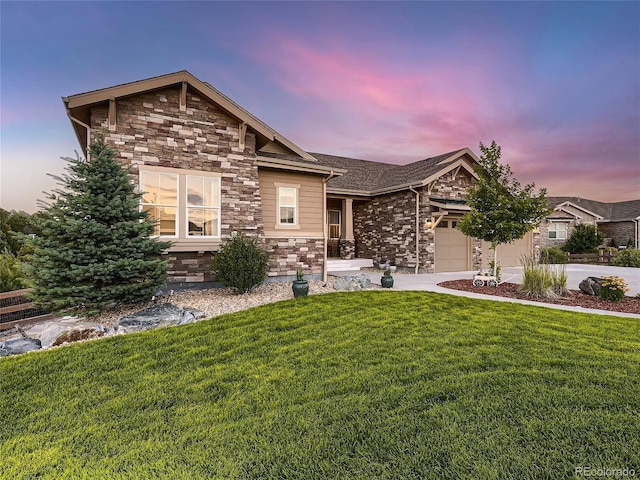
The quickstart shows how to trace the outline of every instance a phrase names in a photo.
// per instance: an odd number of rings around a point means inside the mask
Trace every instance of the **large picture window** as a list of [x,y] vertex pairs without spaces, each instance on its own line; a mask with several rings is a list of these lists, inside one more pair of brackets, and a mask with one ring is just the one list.
[[278,223],[281,225],[297,225],[297,188],[291,187],[278,187],[278,206],[279,216]]
[[561,222],[555,222],[550,224],[549,223],[548,236],[549,239],[567,239],[567,233],[568,227],[567,223]]
[[155,235],[182,239],[210,237],[220,237],[220,227],[221,186],[219,174],[195,174],[169,169],[140,170],[140,189],[143,193],[141,205],[142,209],[149,212],[150,216],[158,220]]

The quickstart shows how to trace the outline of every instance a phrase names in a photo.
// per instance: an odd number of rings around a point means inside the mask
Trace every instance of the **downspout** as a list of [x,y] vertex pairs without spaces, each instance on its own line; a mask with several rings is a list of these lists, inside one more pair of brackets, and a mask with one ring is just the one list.
[[327,263],[328,259],[327,255],[328,241],[327,208],[326,194],[327,186],[327,182],[336,175],[331,171],[328,177],[323,179],[323,242],[324,246],[323,251],[323,282],[327,283],[328,277],[328,270]]
[[420,196],[419,192],[414,189],[413,186],[409,186],[409,189],[416,194],[416,211],[415,215],[416,219],[415,221],[416,223],[415,227],[416,233],[416,257],[415,274],[419,274],[419,249],[420,233],[419,204]]
[[85,156],[88,162],[90,159],[90,148],[89,150],[90,142],[90,133],[91,129],[90,126],[75,118],[71,116],[70,112],[66,111],[69,118],[72,122],[76,123],[82,126],[86,129],[87,133],[87,139]]
[[640,219],[640,217],[637,217],[637,218],[633,220],[635,225],[635,236],[634,241],[635,245],[635,249],[639,249],[640,248],[639,244],[638,233],[638,227]]

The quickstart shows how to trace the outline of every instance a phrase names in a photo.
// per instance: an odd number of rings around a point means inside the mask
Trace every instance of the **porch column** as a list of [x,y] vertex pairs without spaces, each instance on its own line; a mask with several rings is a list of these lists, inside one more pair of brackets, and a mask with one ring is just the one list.
[[349,198],[343,199],[343,206],[344,228],[344,239],[348,241],[354,241],[353,224],[353,199]]
[[356,246],[355,244],[353,224],[353,199],[349,198],[342,199],[342,213],[341,238],[339,251],[340,253],[340,257],[344,260],[349,260],[355,258],[356,251],[355,250]]

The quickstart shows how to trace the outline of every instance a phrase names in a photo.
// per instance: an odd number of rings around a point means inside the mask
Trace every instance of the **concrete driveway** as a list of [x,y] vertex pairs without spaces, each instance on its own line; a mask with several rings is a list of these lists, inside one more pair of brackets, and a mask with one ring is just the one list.
[[[515,300],[502,297],[478,294],[442,288],[437,284],[448,280],[471,279],[476,271],[454,272],[430,274],[394,274],[394,290],[420,290],[459,295],[470,297],[522,303],[541,306],[540,303],[523,300]],[[585,278],[589,276],[601,277],[614,275],[623,278],[631,289],[626,295],[634,296],[640,292],[640,268],[635,268],[571,264],[567,264],[566,269],[568,276],[568,288],[577,289],[580,282]],[[503,267],[502,272],[502,280],[514,283],[522,283],[522,267]],[[621,314],[556,305],[552,306],[548,304],[552,308],[560,308],[565,310],[589,312],[634,317],[640,317],[639,315],[629,314]],[[344,272],[340,274],[366,273],[373,284],[379,284],[383,271],[368,272]]]

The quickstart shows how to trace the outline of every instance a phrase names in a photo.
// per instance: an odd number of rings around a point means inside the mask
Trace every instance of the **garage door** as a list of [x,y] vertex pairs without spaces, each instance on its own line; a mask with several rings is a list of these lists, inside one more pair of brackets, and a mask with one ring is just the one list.
[[445,217],[438,225],[435,230],[435,272],[466,271],[471,270],[471,239],[455,228],[457,221]]
[[[528,232],[522,239],[510,244],[502,244],[498,246],[498,261],[500,265],[504,267],[521,265],[521,259],[523,255],[531,255],[533,248],[533,232]],[[483,266],[488,266],[493,259],[494,253],[488,242],[482,242],[482,250]]]

